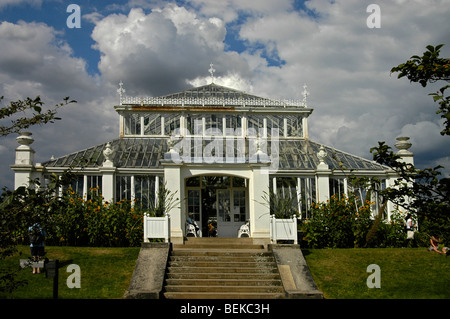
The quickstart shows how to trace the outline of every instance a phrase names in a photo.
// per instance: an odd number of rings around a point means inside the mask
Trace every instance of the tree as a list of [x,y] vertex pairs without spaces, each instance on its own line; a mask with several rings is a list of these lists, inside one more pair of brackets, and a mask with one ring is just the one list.
[[[426,50],[421,57],[414,55],[406,62],[392,68],[391,73],[399,71],[398,78],[407,77],[412,82],[419,82],[424,88],[430,83],[434,83],[438,81],[450,81],[450,58],[439,58],[440,50],[445,44],[441,44],[435,47],[428,45]],[[445,91],[449,88],[448,84],[435,93],[430,93],[435,102],[439,102],[439,110],[435,113],[441,114],[441,118],[444,119],[444,128],[441,132],[442,135],[450,135],[450,96],[445,96]]]
[[[374,147],[370,150],[373,155],[374,160],[393,169],[400,176],[395,182],[394,186],[382,191],[382,196],[415,215],[421,227],[421,231],[429,235],[437,234],[448,243],[450,239],[450,178],[442,178],[441,173],[442,166],[437,166],[433,168],[418,169],[413,165],[402,162],[399,156],[393,153],[392,149],[383,142],[379,142],[378,147]],[[430,45],[426,47],[427,51],[421,56],[414,55],[406,62],[392,68],[390,72],[399,72],[398,78],[406,77],[412,82],[418,82],[424,87],[431,83],[450,80],[450,59],[438,57],[443,44],[434,47]],[[437,112],[444,120],[444,128],[440,135],[450,135],[450,97],[445,95],[448,84],[435,93],[430,93],[435,102],[439,102],[439,108]]]
[[[36,222],[38,217],[45,217],[46,207],[45,205],[56,192],[60,185],[70,178],[70,173],[64,174],[62,178],[57,178],[45,189],[21,187],[13,191],[4,189],[0,196],[0,260],[10,256],[16,252],[16,246],[20,240],[24,235],[21,231]],[[53,123],[61,118],[56,117],[57,109],[65,105],[77,102],[67,97],[53,108],[43,112],[42,108],[44,104],[39,96],[34,99],[28,97],[24,100],[13,101],[7,106],[0,108],[0,120],[16,117],[21,112],[23,116],[11,120],[11,124],[7,125],[0,125],[0,136],[6,137],[10,134],[19,132],[32,126]],[[0,290],[9,291],[13,290],[19,285],[24,283],[15,281],[15,272],[8,269],[0,269]],[[45,224],[46,220],[40,220],[41,224]],[[35,184],[37,181],[30,181],[30,184]],[[5,98],[1,95],[0,102]]]
[[[54,123],[55,120],[60,120],[60,118],[56,116],[58,108],[69,103],[76,103],[75,99],[69,101],[69,97],[64,98],[62,102],[56,105],[55,108],[47,110],[46,112],[42,112],[42,108],[44,104],[41,100],[39,96],[34,99],[28,97],[24,100],[13,101],[7,106],[0,108],[0,120],[12,117],[20,113],[24,114],[24,116],[11,120],[11,125],[0,125],[0,136],[6,136],[12,133],[17,133],[32,126],[50,123]],[[5,98],[1,95],[0,102]],[[30,111],[32,115],[25,115]]]

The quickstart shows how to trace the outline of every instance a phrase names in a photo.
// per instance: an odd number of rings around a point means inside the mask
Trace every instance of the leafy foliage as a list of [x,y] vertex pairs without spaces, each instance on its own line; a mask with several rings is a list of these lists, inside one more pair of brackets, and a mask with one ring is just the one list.
[[420,226],[420,231],[429,235],[438,235],[446,242],[450,241],[450,178],[441,178],[440,166],[433,168],[418,169],[413,165],[402,162],[399,156],[393,153],[392,149],[383,142],[379,142],[379,146],[371,149],[374,159],[381,164],[386,165],[396,171],[399,176],[395,181],[394,185],[381,192],[382,196],[391,201],[400,207],[410,212],[417,219]]
[[[0,136],[6,136],[12,133],[16,133],[35,125],[40,125],[48,123],[54,123],[55,120],[60,120],[60,118],[56,116],[58,108],[71,103],[76,103],[76,101],[72,100],[68,97],[64,98],[62,102],[56,105],[54,109],[50,109],[45,112],[42,109],[44,104],[39,96],[34,99],[28,97],[24,100],[13,101],[7,106],[0,108],[0,120],[12,117],[19,113],[25,114],[24,116],[11,120],[11,125],[0,125]],[[1,95],[0,102],[5,98]],[[27,112],[31,112],[31,115],[26,115]]]
[[[426,50],[422,56],[414,55],[406,62],[392,68],[390,72],[398,72],[398,78],[407,77],[412,82],[418,82],[424,87],[426,87],[428,83],[432,83],[441,80],[449,82],[450,78],[450,59],[439,57],[440,53],[440,49],[445,45],[441,44],[435,47],[428,45]],[[445,91],[449,88],[448,84],[435,93],[430,93],[435,102],[439,102],[439,109],[436,114],[441,114],[441,118],[444,119],[444,124],[445,128],[441,131],[441,135],[450,135],[450,96],[445,96]]]

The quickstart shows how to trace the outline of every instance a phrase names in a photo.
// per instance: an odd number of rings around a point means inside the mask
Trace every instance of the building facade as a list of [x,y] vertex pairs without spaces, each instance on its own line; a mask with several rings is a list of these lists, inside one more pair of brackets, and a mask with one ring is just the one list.
[[[182,242],[186,234],[186,219],[189,213],[200,227],[198,236],[207,236],[207,224],[213,220],[217,225],[217,236],[222,237],[236,237],[239,229],[244,223],[249,222],[250,235],[255,240],[270,241],[270,208],[263,200],[270,193],[276,193],[292,199],[292,204],[300,219],[308,217],[311,204],[328,200],[332,195],[345,196],[349,191],[358,192],[364,199],[365,189],[357,189],[349,183],[349,176],[372,177],[380,189],[389,186],[396,177],[390,169],[372,161],[346,153],[310,140],[308,134],[308,120],[314,109],[307,106],[306,89],[302,100],[277,100],[259,97],[212,83],[165,96],[145,98],[132,98],[126,96],[121,82],[119,91],[120,103],[114,107],[119,116],[119,138],[42,163],[33,163],[34,150],[30,146],[33,140],[29,133],[24,133],[16,139],[20,145],[16,150],[16,162],[11,166],[15,173],[15,188],[27,184],[30,178],[40,178],[42,186],[50,173],[60,174],[70,168],[79,175],[71,187],[81,195],[86,195],[91,187],[99,188],[106,201],[134,200],[144,209],[150,208],[157,198],[156,194],[161,184],[182,200],[169,213],[171,242]],[[410,146],[407,139],[399,139],[398,146],[404,159],[412,163],[412,153],[407,150]],[[385,215],[388,219],[394,207],[389,204]],[[380,203],[374,198],[374,213]]]

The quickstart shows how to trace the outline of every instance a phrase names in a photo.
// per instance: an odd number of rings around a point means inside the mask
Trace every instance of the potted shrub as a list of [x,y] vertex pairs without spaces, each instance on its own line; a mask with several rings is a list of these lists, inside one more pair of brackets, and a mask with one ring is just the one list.
[[265,192],[263,198],[266,204],[270,209],[270,213],[271,217],[270,222],[270,226],[271,240],[276,243],[279,240],[287,240],[292,241],[296,245],[298,241],[297,226],[297,219],[298,211],[293,207],[294,199],[295,198],[283,196],[280,191],[275,192]]
[[161,238],[168,242],[170,241],[170,217],[168,212],[179,203],[179,199],[166,188],[165,185],[160,185],[159,190],[157,196],[156,204],[153,204],[151,208],[144,213],[144,241],[147,242],[151,239],[157,239]]

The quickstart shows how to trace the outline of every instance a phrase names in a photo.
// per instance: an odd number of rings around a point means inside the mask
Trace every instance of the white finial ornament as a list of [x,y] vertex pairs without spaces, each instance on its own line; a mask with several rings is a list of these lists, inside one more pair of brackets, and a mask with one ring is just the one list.
[[213,68],[214,64],[212,62],[210,65],[210,69],[208,70],[211,76],[211,83],[215,82],[214,81],[214,72],[217,71]]
[[304,107],[307,107],[307,97],[309,94],[309,92],[307,90],[307,86],[305,83],[303,86],[303,90],[304,88],[302,95],[303,93],[303,98],[302,103]]
[[123,87],[123,83],[121,80],[119,84],[119,89],[116,91],[119,93],[119,97],[120,105],[122,105],[122,99],[125,92],[126,92],[124,88]]

